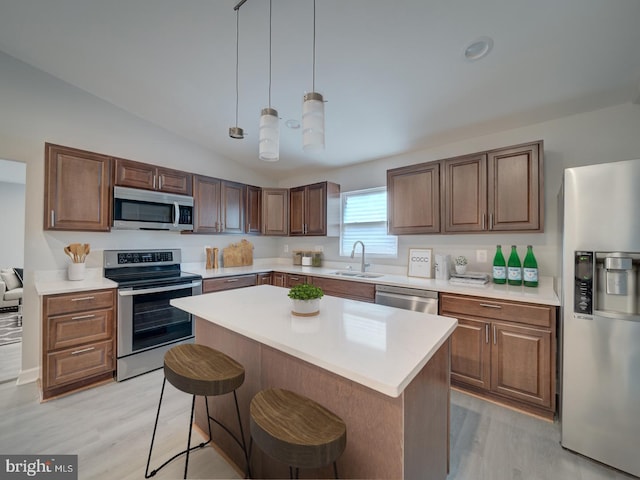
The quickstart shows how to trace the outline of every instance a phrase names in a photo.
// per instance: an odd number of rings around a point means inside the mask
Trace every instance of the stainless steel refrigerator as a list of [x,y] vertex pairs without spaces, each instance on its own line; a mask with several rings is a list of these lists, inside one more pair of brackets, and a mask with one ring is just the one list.
[[566,169],[564,174],[562,284],[563,309],[561,337],[562,372],[561,407],[561,444],[566,448],[636,476],[640,476],[640,302],[638,272],[640,268],[640,159]]

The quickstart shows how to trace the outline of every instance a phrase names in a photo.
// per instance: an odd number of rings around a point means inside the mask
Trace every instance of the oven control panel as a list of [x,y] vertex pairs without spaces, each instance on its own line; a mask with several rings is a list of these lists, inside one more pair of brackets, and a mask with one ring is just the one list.
[[118,258],[117,262],[119,265],[126,264],[157,263],[158,262],[173,262],[173,252],[169,251],[164,251],[144,252],[141,251],[137,252],[124,252],[118,253]]

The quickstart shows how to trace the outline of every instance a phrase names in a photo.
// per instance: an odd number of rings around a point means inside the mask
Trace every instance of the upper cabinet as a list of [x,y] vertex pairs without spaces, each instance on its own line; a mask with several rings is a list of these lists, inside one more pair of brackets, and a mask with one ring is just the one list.
[[254,186],[248,185],[245,188],[245,233],[250,234],[260,234],[262,229],[262,188]]
[[387,179],[389,234],[469,233],[512,232],[542,232],[544,228],[543,153],[542,140],[468,155],[388,170]]
[[111,219],[110,211],[111,173],[111,158],[104,155],[46,143],[45,150],[44,230],[110,231]]
[[289,222],[289,190],[284,188],[262,188],[262,234],[270,236],[287,236],[289,232],[288,226]]
[[541,141],[514,147],[491,151],[487,153],[488,170],[488,188],[489,228],[494,231],[544,231],[543,204],[544,195],[542,167],[543,161],[543,145]]
[[244,219],[245,185],[243,184],[200,175],[194,175],[193,182],[194,210],[194,233],[244,233],[245,226]]
[[472,233],[487,231],[487,154],[475,154],[467,156],[443,160],[443,175],[444,213],[444,231],[448,233],[461,232]]
[[114,184],[120,186],[161,191],[171,193],[186,195],[192,195],[192,175],[187,172],[152,165],[140,162],[122,159],[117,158],[115,162]]
[[387,171],[387,197],[388,219],[388,232],[395,235],[436,233],[440,232],[440,165],[437,161],[413,166],[403,167]]
[[289,202],[289,236],[338,236],[340,224],[340,185],[329,182],[318,183],[290,189]]
[[543,231],[543,202],[542,171],[543,149],[540,141],[457,158],[443,160],[444,228],[445,233],[465,233],[503,231]]

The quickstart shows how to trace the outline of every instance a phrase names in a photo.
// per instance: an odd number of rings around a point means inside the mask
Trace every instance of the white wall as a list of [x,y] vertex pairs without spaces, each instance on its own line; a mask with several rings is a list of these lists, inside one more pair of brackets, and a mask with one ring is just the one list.
[[2,231],[0,234],[0,268],[14,267],[23,268],[24,260],[25,198],[25,184],[4,182],[0,181],[0,224]]

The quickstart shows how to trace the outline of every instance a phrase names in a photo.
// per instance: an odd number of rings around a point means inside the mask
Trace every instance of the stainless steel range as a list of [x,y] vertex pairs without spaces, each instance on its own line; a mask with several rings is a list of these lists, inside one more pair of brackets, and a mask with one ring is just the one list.
[[118,283],[117,320],[117,380],[121,381],[162,367],[165,351],[180,343],[194,343],[194,323],[191,315],[170,305],[170,299],[202,294],[202,276],[184,272],[180,270],[181,252],[178,248],[166,250],[128,250],[124,251],[104,250],[104,276]]

